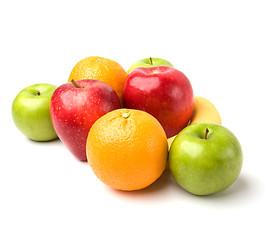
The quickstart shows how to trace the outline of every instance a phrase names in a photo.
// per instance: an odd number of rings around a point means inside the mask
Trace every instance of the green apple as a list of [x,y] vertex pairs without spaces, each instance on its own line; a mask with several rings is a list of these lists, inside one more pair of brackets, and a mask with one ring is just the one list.
[[166,66],[173,67],[173,65],[168,61],[161,58],[153,58],[149,57],[151,58],[145,58],[140,60],[136,62],[132,65],[130,67],[127,72],[128,73],[132,71],[134,69],[140,67],[151,67],[162,66]]
[[238,177],[242,168],[243,156],[241,146],[238,140],[230,130],[220,125],[209,123],[198,123],[189,126],[184,129],[177,135],[172,144],[169,153],[169,167],[173,176],[179,185],[186,190],[196,195],[209,195],[224,190],[233,184]]
[[33,140],[38,141],[49,141],[57,138],[56,134],[51,121],[50,112],[50,104],[51,98],[53,93],[57,87],[53,85],[44,83],[42,84],[38,84],[32,85],[23,89],[16,97],[13,102],[12,107],[12,114],[13,120],[16,126],[24,135]]

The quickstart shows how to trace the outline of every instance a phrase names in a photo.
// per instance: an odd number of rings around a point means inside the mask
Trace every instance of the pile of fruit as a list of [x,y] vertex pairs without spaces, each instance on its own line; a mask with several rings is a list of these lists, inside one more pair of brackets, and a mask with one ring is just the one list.
[[68,82],[58,87],[50,84],[36,84],[23,89],[15,98],[12,105],[12,115],[15,124],[20,131],[29,138],[35,141],[48,141],[59,138],[77,159],[88,162],[96,176],[103,182],[112,188],[125,191],[130,191],[142,189],[150,185],[159,178],[168,164],[173,177],[181,187],[196,195],[207,195],[221,191],[229,187],[238,177],[240,173],[243,159],[241,146],[234,134],[222,125],[220,115],[212,103],[205,98],[194,95],[191,83],[186,76],[169,62],[159,58],[147,58],[134,63],[127,72],[115,61],[100,57],[88,57],[78,62],[71,71]]

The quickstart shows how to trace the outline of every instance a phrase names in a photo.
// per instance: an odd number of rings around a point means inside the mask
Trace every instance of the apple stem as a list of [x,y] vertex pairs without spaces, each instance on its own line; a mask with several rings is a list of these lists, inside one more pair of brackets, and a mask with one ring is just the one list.
[[71,83],[77,88],[81,88],[72,78]]
[[40,91],[36,91],[37,95],[40,96]]
[[153,65],[153,62],[151,57],[149,58],[150,60],[150,64]]
[[209,132],[209,130],[210,129],[206,128],[204,139],[207,139],[207,136]]

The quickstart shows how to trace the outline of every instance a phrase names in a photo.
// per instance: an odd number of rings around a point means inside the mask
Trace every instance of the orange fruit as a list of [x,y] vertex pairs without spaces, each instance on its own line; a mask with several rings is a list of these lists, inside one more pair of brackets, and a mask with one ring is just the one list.
[[110,112],[98,119],[91,128],[87,140],[86,149],[88,162],[96,176],[105,184],[115,189],[129,191],[142,189],[148,186],[158,179],[165,169],[168,153],[167,137],[162,127],[156,118],[145,112],[139,110],[123,109],[118,109]]
[[71,82],[71,80],[93,79],[101,81],[107,84],[113,88],[122,102],[122,97],[124,85],[127,73],[120,64],[112,60],[100,57],[95,56],[91,56],[81,60],[74,67],[71,72],[69,77],[68,82]]

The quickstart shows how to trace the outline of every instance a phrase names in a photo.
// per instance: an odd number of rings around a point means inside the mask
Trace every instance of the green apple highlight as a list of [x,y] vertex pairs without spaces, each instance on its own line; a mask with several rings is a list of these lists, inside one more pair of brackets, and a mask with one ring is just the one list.
[[136,62],[132,65],[129,68],[127,72],[128,73],[132,71],[134,69],[140,67],[151,67],[162,66],[166,66],[173,67],[173,65],[168,61],[161,58],[153,58],[149,57],[151,58],[145,58],[140,60]]
[[224,190],[233,184],[238,177],[242,168],[243,156],[240,143],[232,132],[226,128],[220,125],[208,123],[198,123],[187,127],[179,133],[172,143],[169,153],[169,167],[173,176],[179,185],[186,190],[196,195],[209,195]]
[[25,88],[17,95],[13,102],[12,107],[12,114],[13,120],[16,126],[24,135],[33,140],[38,141],[48,141],[58,138],[52,125],[49,108],[51,99],[53,93],[57,87],[53,85],[49,84],[36,84]]

